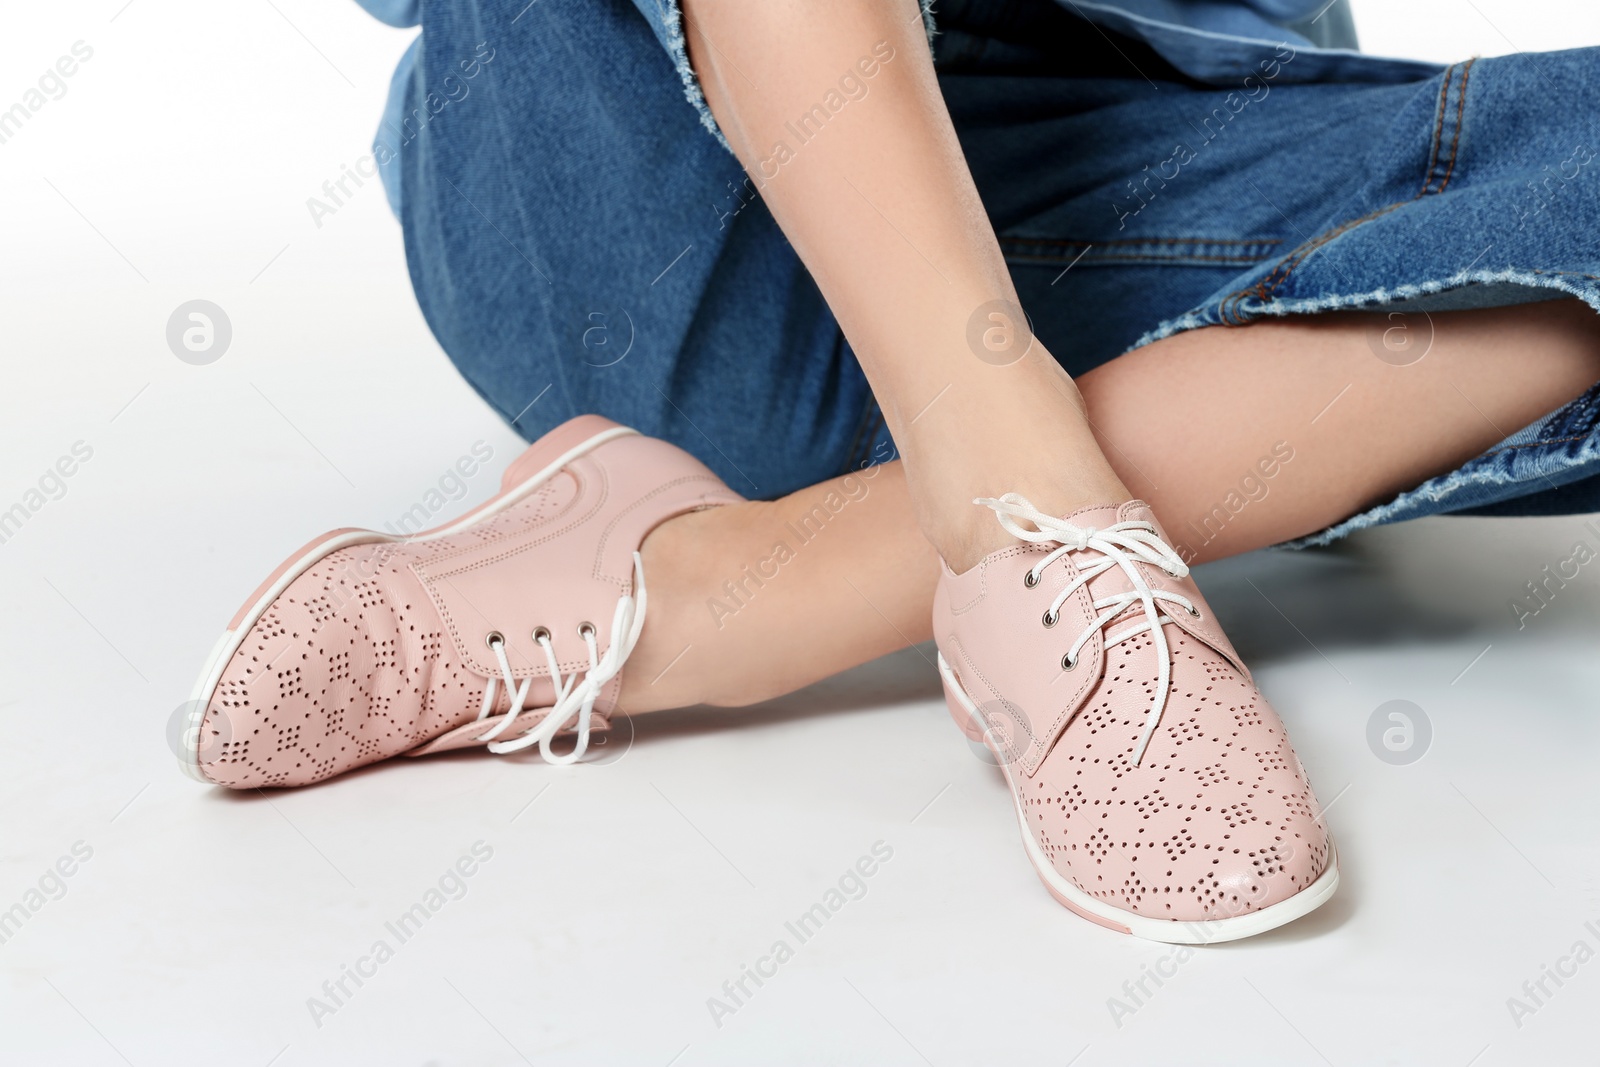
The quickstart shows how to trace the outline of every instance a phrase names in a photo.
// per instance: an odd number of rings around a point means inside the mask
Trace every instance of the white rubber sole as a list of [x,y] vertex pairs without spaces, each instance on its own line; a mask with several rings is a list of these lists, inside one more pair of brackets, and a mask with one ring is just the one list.
[[941,654],[938,658],[938,668],[947,692],[954,696],[981,733],[1005,776],[1027,856],[1049,891],[1066,907],[1097,923],[1151,941],[1175,944],[1199,945],[1232,941],[1264,933],[1309,914],[1333,896],[1339,885],[1338,855],[1330,838],[1328,867],[1318,879],[1294,896],[1256,911],[1218,919],[1182,921],[1151,918],[1116,908],[1084,892],[1055,869],[1034,839],[1021,806],[1009,762],[998,752],[976,707]]
[[589,437],[558,456],[537,473],[454,522],[407,537],[366,530],[353,530],[336,534],[314,544],[289,563],[244,614],[237,626],[224,632],[215,644],[190,696],[188,716],[179,763],[183,773],[199,782],[213,784],[200,771],[199,754],[202,721],[225,667],[255,624],[271,605],[299,576],[334,551],[357,544],[425,541],[453,535],[510,507],[541,487],[569,463],[610,440],[638,433],[629,427],[616,426]]

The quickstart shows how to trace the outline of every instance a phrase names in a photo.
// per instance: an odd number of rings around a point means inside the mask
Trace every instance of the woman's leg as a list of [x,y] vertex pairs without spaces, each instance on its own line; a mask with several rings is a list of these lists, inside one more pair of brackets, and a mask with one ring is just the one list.
[[[961,572],[1011,539],[973,499],[1019,491],[1050,514],[1129,499],[1129,493],[1099,450],[1075,385],[1015,312],[1017,294],[943,102],[915,0],[817,5],[809,0],[689,0],[684,6],[690,55],[719,125],[828,302],[873,388],[905,463],[911,510],[923,532],[954,569]],[[859,100],[846,104],[841,86],[860,86]]]
[[[1431,323],[1433,345],[1418,362],[1399,367],[1376,356],[1370,339],[1393,324],[1383,315],[1337,314],[1182,333],[1120,357],[1079,379],[1095,431],[1119,477],[1152,505],[1179,549],[1196,562],[1215,559],[1310,534],[1459,465],[1600,381],[1600,315],[1575,300],[1411,317],[1414,324]],[[650,586],[650,621],[626,668],[622,704],[631,713],[702,703],[736,706],[774,697],[930,636],[930,610],[938,559],[919,531],[903,464],[892,463],[811,487],[781,499],[686,515],[661,526],[643,545]]]

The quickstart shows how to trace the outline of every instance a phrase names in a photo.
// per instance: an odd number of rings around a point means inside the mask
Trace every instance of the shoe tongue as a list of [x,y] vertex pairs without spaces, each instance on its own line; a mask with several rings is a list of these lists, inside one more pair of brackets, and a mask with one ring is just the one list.
[[[1083,508],[1063,516],[1063,520],[1079,527],[1102,530],[1118,523],[1134,521],[1148,522],[1155,526],[1158,534],[1165,540],[1165,535],[1148,505],[1140,500],[1131,500],[1119,505],[1106,505]],[[1112,568],[1089,582],[1089,590],[1095,597],[1129,591],[1132,587],[1125,572],[1120,566]]]
[[[1193,618],[1181,611],[1169,611],[1170,625],[1189,634],[1219,654],[1249,682],[1251,675],[1204,602],[1192,581],[1177,581],[1159,567],[1141,564],[1137,568],[1150,586],[1178,592],[1196,602],[1202,609],[1202,615]],[[1154,526],[1157,535],[1184,560],[1191,556],[1186,546],[1170,538],[1147,503],[1141,500],[1132,500],[1117,506],[1100,506],[1084,508],[1062,516],[1065,521],[1077,526],[1101,529],[1119,522],[1146,522]],[[1122,567],[1113,567],[1088,582],[1089,596],[1098,598],[1128,592],[1132,587]],[[1108,626],[1107,633],[1114,635],[1127,625],[1134,624],[1141,613],[1137,606],[1132,606]]]
[[1119,506],[1093,506],[1079,509],[1061,516],[1064,521],[1076,527],[1102,529],[1121,521]]
[[1146,521],[1157,525],[1158,533],[1160,529],[1148,504],[1141,500],[1131,500],[1119,505],[1101,505],[1082,508],[1062,516],[1063,520],[1076,526],[1102,529],[1120,522],[1133,521]]

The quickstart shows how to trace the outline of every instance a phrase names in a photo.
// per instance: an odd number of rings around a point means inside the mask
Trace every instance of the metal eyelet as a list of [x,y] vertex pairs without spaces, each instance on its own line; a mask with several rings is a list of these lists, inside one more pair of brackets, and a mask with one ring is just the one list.
[[490,631],[486,637],[486,645],[492,649],[497,645],[504,645],[505,639],[502,633],[498,631]]
[[532,638],[536,645],[542,640],[547,641],[552,639],[551,631],[547,627],[539,626],[532,631]]
[[1027,588],[1033,588],[1039,583],[1040,577],[1031,569],[1024,574],[1023,584]]
[[1042,623],[1047,628],[1053,627],[1059,620],[1059,616],[1047,610],[1042,617]]
[[1196,608],[1191,605],[1186,608],[1188,612],[1193,618],[1197,619],[1201,618],[1201,612]]
[[1078,661],[1072,657],[1070,653],[1064,655],[1061,661],[1061,666],[1064,671],[1072,671],[1077,665]]
[[584,637],[597,636],[598,631],[595,625],[587,621],[583,621],[578,628],[578,633],[580,637]]

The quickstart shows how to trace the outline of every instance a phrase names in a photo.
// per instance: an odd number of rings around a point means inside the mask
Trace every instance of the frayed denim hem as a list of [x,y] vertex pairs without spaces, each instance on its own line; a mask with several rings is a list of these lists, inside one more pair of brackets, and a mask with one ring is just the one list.
[[[655,0],[665,33],[665,43],[684,88],[684,96],[696,110],[703,125],[724,149],[732,153],[732,148],[713,116],[689,58],[679,0]],[[925,30],[930,46],[936,31],[932,9],[934,0],[919,0]]]
[[[1131,351],[1188,330],[1217,325],[1243,325],[1262,317],[1285,317],[1339,310],[1370,310],[1480,285],[1510,284],[1535,289],[1548,289],[1576,297],[1600,313],[1600,279],[1592,275],[1530,269],[1505,269],[1462,272],[1447,280],[1378,288],[1364,293],[1300,299],[1242,302],[1234,306],[1232,323],[1224,317],[1217,302],[1161,323],[1140,337],[1127,351]],[[1499,306],[1497,301],[1488,301],[1474,306],[1485,307]]]
[[1276,546],[1296,549],[1329,544],[1359,529],[1432,515],[1478,508],[1529,494],[1530,486],[1553,489],[1600,474],[1600,438],[1591,433],[1572,450],[1556,450],[1548,430],[1580,413],[1592,413],[1600,404],[1600,385],[1566,406],[1549,415],[1451,473],[1431,479],[1385,504],[1309,536]]
[[[1360,529],[1431,515],[1486,507],[1503,501],[1561,487],[1600,474],[1600,388],[1599,383],[1583,395],[1515,433],[1452,472],[1430,479],[1389,501],[1311,535],[1283,543],[1274,547],[1296,549],[1327,545]],[[1510,285],[1574,296],[1600,313],[1600,277],[1572,272],[1505,269],[1461,272],[1447,280],[1403,285],[1356,294],[1234,304],[1231,311],[1236,323],[1341,310],[1359,310],[1411,304],[1431,296],[1481,286]],[[1158,325],[1130,347],[1129,351],[1188,330],[1224,324],[1220,300]],[[1504,301],[1491,300],[1474,306],[1500,306]]]

